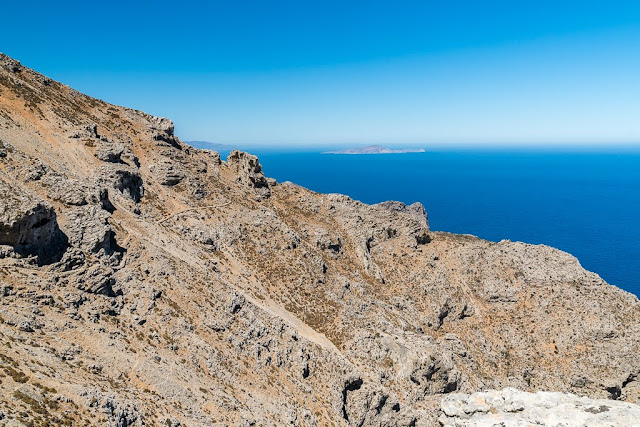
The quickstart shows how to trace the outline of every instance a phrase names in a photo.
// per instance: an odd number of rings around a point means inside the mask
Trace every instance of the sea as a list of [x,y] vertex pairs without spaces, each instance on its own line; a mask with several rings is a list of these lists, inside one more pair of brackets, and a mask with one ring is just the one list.
[[508,240],[553,246],[574,255],[585,269],[595,272],[609,283],[640,296],[640,149],[628,148],[498,148],[483,149],[463,148],[428,149],[423,153],[353,155],[323,154],[322,149],[272,149],[256,148],[249,150],[258,156],[266,175],[280,181],[291,181],[315,191],[325,193],[340,193],[369,204],[396,199],[408,204],[418,201],[425,205],[432,230],[469,234],[492,241]]

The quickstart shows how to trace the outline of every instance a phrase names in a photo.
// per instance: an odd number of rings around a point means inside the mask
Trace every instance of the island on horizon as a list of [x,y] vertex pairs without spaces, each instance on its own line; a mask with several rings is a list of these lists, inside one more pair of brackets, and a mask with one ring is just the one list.
[[378,145],[371,145],[366,147],[356,148],[351,148],[343,150],[335,151],[327,151],[322,154],[389,154],[412,153],[422,153],[426,150],[422,148],[411,148],[393,149],[386,147]]
[[215,151],[226,150],[230,150],[233,148],[232,146],[220,143],[215,143],[207,141],[194,140],[190,141],[185,141],[185,143],[195,148]]

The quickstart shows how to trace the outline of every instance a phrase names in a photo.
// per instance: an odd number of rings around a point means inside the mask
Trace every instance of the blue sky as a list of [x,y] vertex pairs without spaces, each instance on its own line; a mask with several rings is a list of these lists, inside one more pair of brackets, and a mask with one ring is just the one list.
[[640,2],[636,1],[387,1],[273,1],[151,2],[116,1],[106,2],[9,2],[2,7],[4,16],[0,50],[36,69],[95,97],[174,119],[179,137],[231,144],[467,144],[547,144],[640,143]]

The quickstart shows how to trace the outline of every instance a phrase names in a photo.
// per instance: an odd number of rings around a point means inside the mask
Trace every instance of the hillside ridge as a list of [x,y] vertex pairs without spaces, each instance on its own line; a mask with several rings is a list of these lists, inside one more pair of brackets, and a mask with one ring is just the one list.
[[189,147],[175,135],[172,121],[88,97],[0,53],[0,420],[11,425],[81,424],[122,426],[165,425],[439,425],[444,397],[512,387],[525,391],[567,392],[590,398],[640,403],[640,303],[636,297],[604,282],[598,275],[584,270],[573,256],[548,246],[506,241],[490,242],[471,236],[431,231],[423,205],[394,202],[367,205],[343,195],[316,193],[291,183],[279,183],[264,175],[258,157],[235,150],[223,161],[217,152]]

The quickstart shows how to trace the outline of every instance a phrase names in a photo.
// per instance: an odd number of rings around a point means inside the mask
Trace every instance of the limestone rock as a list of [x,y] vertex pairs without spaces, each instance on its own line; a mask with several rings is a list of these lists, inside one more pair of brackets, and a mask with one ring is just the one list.
[[428,229],[429,225],[426,211],[424,207],[420,202],[416,202],[408,206],[401,202],[393,201],[386,201],[388,202],[383,202],[377,205],[393,212],[397,212],[408,213],[420,222],[422,226]]
[[152,117],[154,116],[148,116],[151,123],[151,129],[155,131],[153,135],[154,140],[155,140],[168,145],[172,147],[182,149],[182,147],[178,139],[174,134],[174,125],[172,121],[166,118]]
[[18,61],[8,56],[1,54],[0,55],[0,65],[6,70],[12,73],[17,73],[21,71],[23,67],[22,64]]
[[0,140],[0,159],[6,158],[10,149],[4,141]]
[[121,250],[115,242],[114,233],[109,223],[110,213],[102,209],[98,206],[84,206],[73,209],[69,214],[70,221],[67,228],[70,244],[92,254],[99,255],[99,254],[110,255]]
[[267,198],[271,195],[271,190],[262,170],[262,167],[257,157],[241,151],[233,150],[227,158],[227,163],[238,175],[238,180],[244,183],[252,188],[258,198],[262,199]]
[[47,203],[0,180],[0,245],[7,245],[12,247],[15,252],[25,255],[36,255],[41,262],[47,262],[53,258],[61,256],[66,248],[66,237],[59,228],[56,215],[52,206]]
[[640,425],[640,406],[623,402],[600,399],[591,399],[566,393],[543,392],[529,393],[510,388],[499,391],[489,391],[470,394],[454,394],[443,397],[441,405],[442,414],[438,420],[444,427],[487,426],[501,425],[507,427],[514,427],[535,425],[556,426],[597,426],[628,427]]
[[96,179],[98,186],[110,187],[115,189],[132,201],[136,203],[140,201],[144,194],[144,187],[142,178],[137,168],[113,165],[111,166],[103,166],[100,170]]
[[113,270],[111,268],[99,265],[97,265],[90,268],[77,277],[76,281],[78,289],[91,293],[100,294],[112,297],[121,294],[121,290],[116,287],[116,281]]
[[102,144],[96,151],[95,156],[100,160],[107,162],[114,163],[118,163],[122,162],[122,158],[121,158],[125,151],[126,147],[122,144],[117,144],[111,143],[109,144]]
[[185,177],[185,171],[180,165],[167,159],[164,159],[150,166],[150,170],[159,181],[161,185],[170,186],[178,185]]

